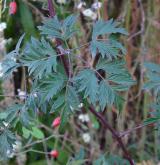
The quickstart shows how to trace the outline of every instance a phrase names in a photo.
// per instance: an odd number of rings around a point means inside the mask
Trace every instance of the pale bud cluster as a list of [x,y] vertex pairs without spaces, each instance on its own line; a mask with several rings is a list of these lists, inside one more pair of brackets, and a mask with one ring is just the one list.
[[98,1],[93,3],[90,8],[85,9],[85,8],[82,7],[86,6],[86,3],[82,1],[77,4],[77,9],[81,10],[83,15],[86,17],[91,18],[89,19],[96,20],[97,18],[97,11],[102,7],[102,3]]
[[90,120],[89,115],[87,114],[80,114],[78,117],[78,119],[82,122],[89,122]]
[[90,143],[91,137],[89,133],[83,133],[82,136],[83,141],[86,143]]
[[21,100],[24,100],[26,97],[26,92],[24,91],[19,90],[21,89],[16,90],[18,91],[18,95]]

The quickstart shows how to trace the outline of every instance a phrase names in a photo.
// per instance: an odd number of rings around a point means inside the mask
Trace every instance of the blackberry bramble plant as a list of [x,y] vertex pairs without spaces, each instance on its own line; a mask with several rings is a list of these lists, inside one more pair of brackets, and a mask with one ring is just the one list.
[[[135,164],[131,156],[123,142],[123,138],[109,123],[103,115],[103,112],[112,108],[113,107],[119,110],[121,102],[123,101],[122,97],[123,93],[129,89],[135,82],[132,78],[125,64],[125,57],[126,51],[123,45],[118,41],[119,35],[128,35],[125,29],[119,26],[119,23],[111,19],[107,21],[101,20],[97,20],[93,25],[92,32],[90,35],[90,41],[78,47],[73,47],[70,42],[79,32],[77,24],[79,16],[75,14],[70,15],[63,20],[58,18],[53,7],[52,1],[48,1],[49,7],[50,17],[45,19],[41,26],[37,26],[41,35],[38,39],[33,37],[22,47],[22,42],[26,35],[22,35],[17,44],[15,50],[6,55],[2,63],[3,73],[3,78],[9,78],[15,70],[20,67],[25,70],[25,91],[22,99],[17,99],[14,105],[12,105],[0,115],[0,159],[7,159],[12,152],[16,155],[20,152],[34,152],[43,153],[47,155],[51,155],[56,158],[60,156],[56,149],[51,149],[51,153],[46,149],[44,152],[33,149],[34,143],[38,143],[46,141],[50,138],[53,138],[57,134],[51,131],[58,128],[64,132],[64,128],[70,120],[71,116],[75,115],[80,112],[91,113],[101,124],[104,129],[108,129],[111,133],[113,138],[117,141],[119,148],[122,150],[124,159],[117,157],[116,162],[124,164]],[[50,128],[44,128],[49,129],[51,136],[47,137],[38,126],[43,125],[43,117],[51,114],[56,116],[51,123]],[[84,57],[79,54],[79,49],[84,47],[88,47],[90,54],[90,62],[86,61]],[[95,161],[95,164],[99,164],[107,162],[114,162],[115,158],[113,155],[110,159],[107,159],[102,155],[99,159]],[[24,143],[24,147],[22,147],[20,151],[15,151],[14,146],[19,138]],[[72,157],[67,163],[80,162],[79,164],[83,164],[88,158],[84,156],[80,161]],[[80,60],[81,65],[77,64]]]

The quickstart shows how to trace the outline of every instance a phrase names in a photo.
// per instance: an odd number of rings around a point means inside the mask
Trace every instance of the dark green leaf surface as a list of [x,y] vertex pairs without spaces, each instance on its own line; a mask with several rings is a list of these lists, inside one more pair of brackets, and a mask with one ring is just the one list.
[[124,28],[118,27],[119,23],[116,22],[112,19],[111,19],[107,21],[100,20],[95,23],[93,27],[93,32],[92,39],[96,39],[97,36],[107,34],[111,34],[118,33],[127,35],[128,34]]
[[38,85],[38,89],[41,94],[43,94],[44,102],[47,100],[51,99],[52,98],[64,88],[66,79],[65,75],[64,75],[60,73],[55,73],[51,75],[50,75],[45,78],[41,80],[40,84]]
[[90,44],[90,49],[93,59],[97,53],[98,51],[102,56],[103,58],[107,57],[106,58],[111,60],[113,58],[117,58],[118,56],[126,54],[126,50],[125,49],[121,43],[115,40],[111,39],[110,38],[105,40],[99,41],[97,41],[101,39],[97,38],[102,35],[108,35],[118,33],[127,35],[128,34],[125,30],[124,28],[118,27],[119,24],[115,21],[112,20],[114,19],[111,19],[107,21],[99,20],[94,24],[93,29],[92,36],[92,40]]
[[43,26],[40,26],[38,27],[41,32],[41,34],[47,35],[50,38],[57,38],[65,41],[71,37],[72,37],[72,35],[78,30],[75,30],[74,26],[77,20],[77,15],[71,15],[69,16],[62,22],[58,20],[57,16],[53,17],[55,18],[49,18],[48,20],[48,18],[43,22]]
[[55,51],[47,41],[43,38],[39,41],[36,39],[32,37],[31,40],[31,42],[27,44],[27,45],[24,52],[24,56],[21,59],[21,63],[22,61],[23,65],[28,66],[30,76],[32,73],[35,77],[39,77],[40,78],[45,75],[54,72],[52,71],[56,71],[57,63],[57,55]]
[[108,83],[103,80],[100,82],[99,89],[99,98],[98,96],[99,100],[99,103],[102,110],[107,106],[105,105],[109,106],[113,106],[112,105],[114,101],[115,95],[113,90]]
[[67,88],[67,97],[66,95],[67,102],[68,106],[69,104],[70,109],[78,109],[78,105],[80,104],[77,92],[76,91],[74,88],[75,87],[69,86]]
[[12,132],[5,128],[4,129],[1,133],[0,131],[0,160],[7,159],[7,158],[13,151],[13,144],[15,143],[16,139],[16,138]]
[[80,92],[84,92],[84,98],[90,97],[89,98],[92,104],[95,104],[97,100],[98,92],[98,81],[94,72],[94,71],[87,69],[86,69],[82,71],[76,76],[75,81],[77,82],[78,86],[78,91]]
[[157,91],[155,90],[159,89],[160,85],[160,65],[153,63],[149,62],[145,62],[147,63],[144,63],[144,66],[147,70],[147,75],[146,73],[147,81],[144,83],[143,88],[143,89],[148,90],[154,89],[152,90]]
[[112,60],[110,59],[117,58],[119,56],[121,56],[126,53],[125,49],[124,48],[121,43],[120,43],[116,41],[101,41],[93,40],[90,45],[90,49],[93,57],[95,57],[95,56],[97,52],[97,50],[99,51],[103,58],[107,57],[105,58]]
[[65,96],[63,95],[59,95],[52,105],[50,112],[51,113],[55,112],[56,110],[62,106],[65,102]]

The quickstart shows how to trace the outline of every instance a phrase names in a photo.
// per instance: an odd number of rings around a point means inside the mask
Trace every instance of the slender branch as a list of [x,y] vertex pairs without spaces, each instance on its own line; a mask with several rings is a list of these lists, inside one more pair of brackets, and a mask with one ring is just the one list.
[[108,0],[104,0],[103,4],[104,16],[103,15],[104,19],[104,20],[108,20]]
[[46,154],[50,154],[50,152],[46,152],[48,153],[42,151],[31,149],[26,150],[21,152],[17,152],[13,154],[16,156],[27,153],[28,152],[36,152],[34,153],[44,154],[45,155]]
[[47,151],[48,152],[47,150],[47,146],[44,140],[43,142],[43,147],[45,152],[45,156],[47,164],[48,165],[52,165],[51,160],[50,162],[49,158]]
[[[66,56],[61,55],[63,56],[60,56],[60,58],[62,62],[66,73],[69,78],[69,74],[70,74],[68,60],[64,57]],[[58,47],[57,46],[58,52],[61,54],[65,54],[63,53],[67,54],[65,50],[63,49],[62,44],[60,41],[56,40]]]
[[50,136],[41,140],[38,140],[29,144],[28,144],[21,148],[22,150],[26,148],[30,147],[37,144],[42,143],[56,137],[64,137],[61,135],[54,135],[54,134]]
[[141,125],[137,126],[134,128],[129,129],[125,131],[119,133],[119,137],[121,138],[133,132],[134,131],[135,131],[142,128],[146,126],[146,123],[145,125]]
[[115,139],[116,139],[120,146],[123,151],[124,155],[124,156],[130,163],[130,165],[135,165],[134,161],[132,159],[129,154],[129,153],[126,149],[122,141],[121,137],[119,137],[119,133],[114,130],[110,125],[104,118],[101,114],[95,111],[93,107],[90,107],[90,111],[98,118],[104,127],[110,131]]
[[141,129],[152,124],[156,123],[158,121],[152,121],[154,122],[150,122],[149,124],[142,124],[135,127],[127,130],[125,131],[119,132],[119,137],[121,137],[121,138],[133,132],[134,131],[138,131],[136,130]]
[[88,42],[84,44],[74,48],[70,49],[70,51],[74,51],[75,50],[80,49],[89,45],[91,43],[89,42]]
[[130,36],[127,40],[128,41],[137,36],[144,33],[145,27],[144,29],[145,23],[145,15],[143,7],[142,2],[141,0],[138,0],[138,2],[140,6],[141,15],[142,19],[141,17],[142,21],[141,22],[141,27],[140,31],[137,32]]
[[[48,6],[50,17],[54,17],[56,14],[52,0],[48,0]],[[69,72],[68,61],[64,56],[60,56],[60,58],[64,66],[65,71],[67,75],[68,77],[70,72],[70,70]],[[62,42],[60,40],[56,39],[57,49],[60,54],[64,53],[63,49],[64,50],[62,47]]]
[[55,11],[52,0],[48,0],[48,6],[49,12],[51,17],[54,17],[56,13],[55,12]]

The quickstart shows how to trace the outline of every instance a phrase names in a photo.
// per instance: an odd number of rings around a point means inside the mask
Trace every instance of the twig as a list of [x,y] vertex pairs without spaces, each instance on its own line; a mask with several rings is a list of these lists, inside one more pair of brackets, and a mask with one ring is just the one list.
[[109,130],[112,134],[115,139],[116,139],[120,146],[123,151],[124,155],[124,156],[130,163],[130,165],[135,165],[134,161],[133,161],[125,147],[122,141],[121,137],[119,137],[119,133],[116,132],[104,118],[101,114],[95,111],[93,107],[90,106],[90,111],[98,118],[105,128]]
[[158,121],[154,121],[152,122],[151,122],[147,124],[142,124],[135,127],[127,130],[125,131],[119,132],[119,137],[121,138],[131,133],[132,133],[132,132],[147,126],[153,124],[157,122]]
[[16,156],[29,152],[33,152],[41,154],[50,154],[50,152],[45,152],[37,150],[31,149],[26,150],[21,152],[14,153],[15,157]]
[[104,16],[104,20],[108,20],[108,9],[107,11],[108,7],[108,0],[104,0],[103,4]]
[[145,25],[145,15],[144,10],[142,5],[142,1],[140,0],[138,0],[139,6],[140,4],[141,16],[142,18],[141,27],[140,31],[137,32],[130,36],[127,40],[128,41],[137,36],[138,35],[143,34],[145,29],[144,27]]
[[69,50],[72,51],[73,51],[87,46],[91,43],[89,42],[88,42],[84,44],[79,46],[80,47],[73,48]]
[[55,12],[55,11],[52,0],[48,0],[48,5],[49,13],[51,17],[54,17],[56,13]]
[[24,149],[32,146],[43,142],[46,141],[47,141],[55,137],[61,137],[61,135],[52,135],[48,137],[41,140],[38,140],[29,144],[28,144],[23,147],[22,146],[22,151]]
[[[52,17],[53,18],[56,14],[52,0],[48,0],[48,6],[50,17]],[[60,58],[64,66],[65,71],[67,75],[68,77],[70,72],[69,70],[68,63],[68,62],[64,56],[60,56]],[[58,47],[57,48],[57,49],[59,53],[64,53],[61,51],[63,50],[59,48],[62,48],[62,42],[57,39],[56,38],[56,43]]]
[[44,140],[43,143],[43,147],[45,152],[46,162],[47,160],[47,165],[52,165],[50,160],[49,159],[47,151],[47,146]]
[[119,133],[119,137],[121,138],[133,132],[134,131],[135,131],[142,128],[146,126],[146,123],[145,125],[141,125],[137,126],[134,128],[129,129],[125,131]]

